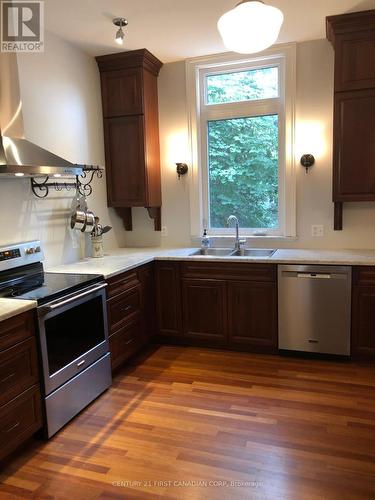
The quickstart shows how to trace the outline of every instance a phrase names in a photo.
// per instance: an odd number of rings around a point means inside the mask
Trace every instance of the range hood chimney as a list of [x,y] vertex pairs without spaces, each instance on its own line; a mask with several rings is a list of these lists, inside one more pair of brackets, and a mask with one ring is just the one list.
[[22,100],[20,94],[20,88],[17,55],[13,53],[0,52],[0,176],[18,176],[33,177],[54,175],[65,176],[81,175],[83,167],[72,163],[48,151],[25,139],[22,110]]

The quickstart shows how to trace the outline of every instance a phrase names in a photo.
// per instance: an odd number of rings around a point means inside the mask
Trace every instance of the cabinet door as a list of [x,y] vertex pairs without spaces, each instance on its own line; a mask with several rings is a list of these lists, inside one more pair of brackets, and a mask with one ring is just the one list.
[[228,312],[229,324],[228,329],[230,346],[237,347],[241,346],[245,349],[273,352],[277,350],[277,287],[275,283],[267,283],[247,282],[243,281],[241,282],[230,282],[228,285]]
[[126,117],[105,119],[104,122],[107,184],[108,196],[108,205],[114,207],[121,207],[144,206],[146,201],[145,192],[145,163],[144,146],[143,115]]
[[335,92],[339,91],[360,90],[375,87],[375,29],[360,31],[337,36],[335,47]]
[[182,284],[183,308],[183,326],[184,336],[199,339],[222,343],[226,342],[226,327],[227,323],[226,310],[226,281],[198,279],[183,279]]
[[353,290],[352,327],[352,354],[354,358],[362,358],[375,359],[375,286],[355,286]]
[[142,114],[142,68],[130,68],[119,70],[102,72],[101,76],[103,113],[104,118],[108,118],[121,116]]
[[155,334],[156,317],[155,294],[155,285],[154,266],[151,264],[144,266],[138,270],[138,275],[141,286],[142,293],[141,294],[141,308],[142,334],[144,343],[148,343]]
[[179,266],[178,262],[156,262],[156,298],[158,322],[158,333],[165,336],[182,337],[181,318],[181,290]]
[[334,201],[375,201],[375,89],[371,90],[341,93],[335,94],[334,139],[334,164],[333,197]]

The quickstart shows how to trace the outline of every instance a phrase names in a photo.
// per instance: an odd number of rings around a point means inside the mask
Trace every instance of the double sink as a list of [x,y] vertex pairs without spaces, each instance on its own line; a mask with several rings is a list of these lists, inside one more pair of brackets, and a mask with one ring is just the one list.
[[210,248],[206,249],[200,249],[190,254],[190,256],[217,256],[240,257],[248,257],[269,258],[273,256],[277,249],[266,249],[248,248],[244,248],[239,250],[235,250],[226,248]]

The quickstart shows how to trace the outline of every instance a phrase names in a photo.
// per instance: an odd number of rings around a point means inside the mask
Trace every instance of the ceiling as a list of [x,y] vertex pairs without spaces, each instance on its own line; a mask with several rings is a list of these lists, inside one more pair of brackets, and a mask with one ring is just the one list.
[[[47,30],[77,45],[92,55],[106,54],[124,50],[131,50],[139,48],[147,48],[164,62],[170,62],[197,56],[226,51],[216,28],[218,17],[238,3],[237,0],[78,0],[45,0],[45,22]],[[278,42],[302,41],[325,38],[325,16],[375,8],[375,0],[265,0],[271,5],[278,7],[283,11],[285,19]],[[121,48],[114,42],[115,28],[112,24],[112,19],[119,16],[128,18],[129,24],[126,31],[125,43]]]

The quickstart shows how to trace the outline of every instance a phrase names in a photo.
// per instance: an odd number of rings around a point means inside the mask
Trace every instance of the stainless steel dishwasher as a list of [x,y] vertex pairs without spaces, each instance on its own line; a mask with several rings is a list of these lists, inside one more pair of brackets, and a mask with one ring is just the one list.
[[351,267],[343,266],[291,265],[279,265],[278,270],[279,324],[279,349],[283,350],[342,355],[350,355],[351,294]]

